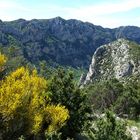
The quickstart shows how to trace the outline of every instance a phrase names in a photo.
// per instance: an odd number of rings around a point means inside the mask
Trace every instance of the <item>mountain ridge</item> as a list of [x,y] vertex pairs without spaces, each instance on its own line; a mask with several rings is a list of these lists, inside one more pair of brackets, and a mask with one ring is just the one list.
[[36,19],[30,20],[20,19],[8,22],[0,22],[0,46],[6,49],[10,46],[16,46],[20,49],[23,54],[23,57],[33,64],[39,63],[39,61],[44,61],[44,60],[52,65],[55,63],[61,65],[65,66],[80,67],[87,69],[90,63],[92,56],[96,49],[100,46],[114,41],[119,38],[124,38],[140,43],[140,27],[131,26],[121,27],[112,29],[106,28],[101,27],[88,22],[83,22],[79,20],[72,19],[66,20],[60,17],[50,19]]
[[136,27],[140,28],[140,26],[131,25],[127,24],[129,25],[125,25],[117,26],[112,28],[108,27],[105,27],[101,25],[95,24],[91,22],[87,21],[84,21],[77,19],[72,18],[66,19],[59,16],[56,17],[43,19],[36,18],[30,19],[28,19],[28,20],[24,18],[20,18],[13,20],[9,20],[7,21],[0,19],[0,22],[6,22],[4,23],[13,22],[18,21],[16,22],[22,21],[20,22],[26,21],[30,22],[31,21],[36,21],[34,20],[39,21],[55,20],[68,21],[79,21],[79,22],[88,24],[97,26],[108,29],[114,29],[118,28],[122,27],[120,28],[125,27]]

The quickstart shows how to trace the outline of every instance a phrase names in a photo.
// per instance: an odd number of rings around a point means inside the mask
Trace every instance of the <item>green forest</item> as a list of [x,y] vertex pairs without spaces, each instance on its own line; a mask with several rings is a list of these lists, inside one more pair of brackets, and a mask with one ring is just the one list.
[[[55,68],[49,67],[44,63],[42,61],[38,67],[28,64],[22,64],[22,61],[13,56],[0,54],[0,125],[0,140],[71,140],[131,140],[132,138],[131,133],[127,130],[129,126],[136,125],[140,130],[140,80],[138,76],[132,76],[130,80],[126,83],[121,82],[116,79],[105,80],[94,82],[82,88],[78,86],[78,79],[82,71],[81,69],[77,70],[70,68],[65,68],[61,67]],[[16,61],[20,61],[19,66],[16,65]]]

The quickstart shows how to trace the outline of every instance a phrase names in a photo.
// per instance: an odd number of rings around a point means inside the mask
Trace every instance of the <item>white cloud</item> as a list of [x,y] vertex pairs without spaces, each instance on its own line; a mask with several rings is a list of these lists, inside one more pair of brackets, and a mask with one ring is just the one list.
[[134,23],[136,20],[139,21],[138,19],[133,19],[133,21],[130,20],[127,15],[125,19],[121,18],[113,18],[110,16],[109,15],[117,13],[126,12],[140,7],[140,0],[120,0],[110,3],[107,1],[103,4],[84,6],[80,6],[76,8],[70,7],[66,7],[55,5],[48,5],[47,2],[44,4],[36,5],[35,7],[34,2],[32,7],[26,6],[21,5],[18,0],[0,0],[0,19],[5,20],[13,20],[19,18],[31,19],[36,18],[49,18],[57,16],[61,16],[64,18],[68,19],[73,18],[78,19],[84,21],[92,22],[94,24],[98,24],[107,27],[116,27],[122,25],[133,24],[135,25],[139,23]]
[[8,1],[10,2],[6,1],[0,1],[0,7],[1,9],[5,9],[10,8],[15,6],[15,3]]
[[110,27],[117,27],[123,25],[135,25],[140,26],[140,22],[136,22],[136,20],[139,21],[139,20],[134,18],[134,19],[131,18],[130,20],[129,15],[126,14],[126,16],[122,18],[123,17],[117,18],[114,15],[114,18],[111,17],[113,16],[109,16],[117,13],[121,15],[122,12],[126,12],[140,7],[140,0],[122,0],[117,3],[109,3],[97,5],[85,6],[85,7],[83,6],[76,9],[73,9],[75,8],[69,10],[69,15],[65,16],[69,18],[71,18],[69,17],[80,19],[80,20],[92,22],[94,24],[103,25],[101,26]]
[[[30,11],[30,9],[23,6],[19,3],[15,1],[5,0],[0,0],[0,11],[5,10],[13,10],[26,11]],[[10,14],[10,13],[9,12],[9,14]]]
[[89,16],[93,15],[95,16],[102,15],[111,14],[115,13],[128,11],[132,9],[140,7],[140,0],[123,0],[118,3],[109,3],[97,5],[93,5],[84,7],[84,6],[77,9],[72,9],[74,10],[70,13],[77,15],[82,16]]
[[13,20],[24,17],[24,18],[28,18],[28,16],[30,17],[29,15],[31,14],[29,13],[33,11],[29,8],[24,6],[23,6],[15,0],[16,1],[12,0],[0,0],[0,19],[7,21]]

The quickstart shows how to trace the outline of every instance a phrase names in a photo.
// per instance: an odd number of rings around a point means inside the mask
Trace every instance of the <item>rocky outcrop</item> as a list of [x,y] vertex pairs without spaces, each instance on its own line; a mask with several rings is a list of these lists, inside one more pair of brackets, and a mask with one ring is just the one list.
[[127,127],[128,132],[131,134],[132,138],[132,140],[140,140],[140,131],[138,127],[134,126],[131,126]]
[[[97,49],[93,55],[91,64],[89,68],[89,72],[88,72],[84,81],[83,84],[86,84],[95,80],[100,80],[114,78],[121,80],[123,80],[126,78],[127,78],[132,75],[140,74],[139,68],[140,66],[139,64],[140,46],[134,43],[124,39],[119,39],[116,41],[102,46]],[[137,50],[137,53],[134,51]],[[136,49],[137,48],[139,49]]]
[[112,62],[114,67],[113,69],[115,77],[118,79],[125,76],[130,75],[132,74],[134,66],[134,63],[129,54],[129,44],[128,46],[127,41],[123,40],[119,40],[118,39],[119,43],[121,42],[121,44],[117,44],[112,45],[112,47],[113,45],[111,54],[112,60]]

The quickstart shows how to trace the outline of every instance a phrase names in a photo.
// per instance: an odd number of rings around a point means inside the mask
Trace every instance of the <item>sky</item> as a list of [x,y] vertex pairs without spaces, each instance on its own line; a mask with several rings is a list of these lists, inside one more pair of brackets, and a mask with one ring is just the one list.
[[46,19],[53,18],[59,16],[65,19],[76,19],[81,20],[85,22],[90,22],[96,25],[100,25],[104,27],[114,28],[116,27],[130,25],[139,26],[140,28],[140,0],[0,0],[0,19],[3,21],[8,21],[15,20],[21,18],[28,20],[35,19]]

